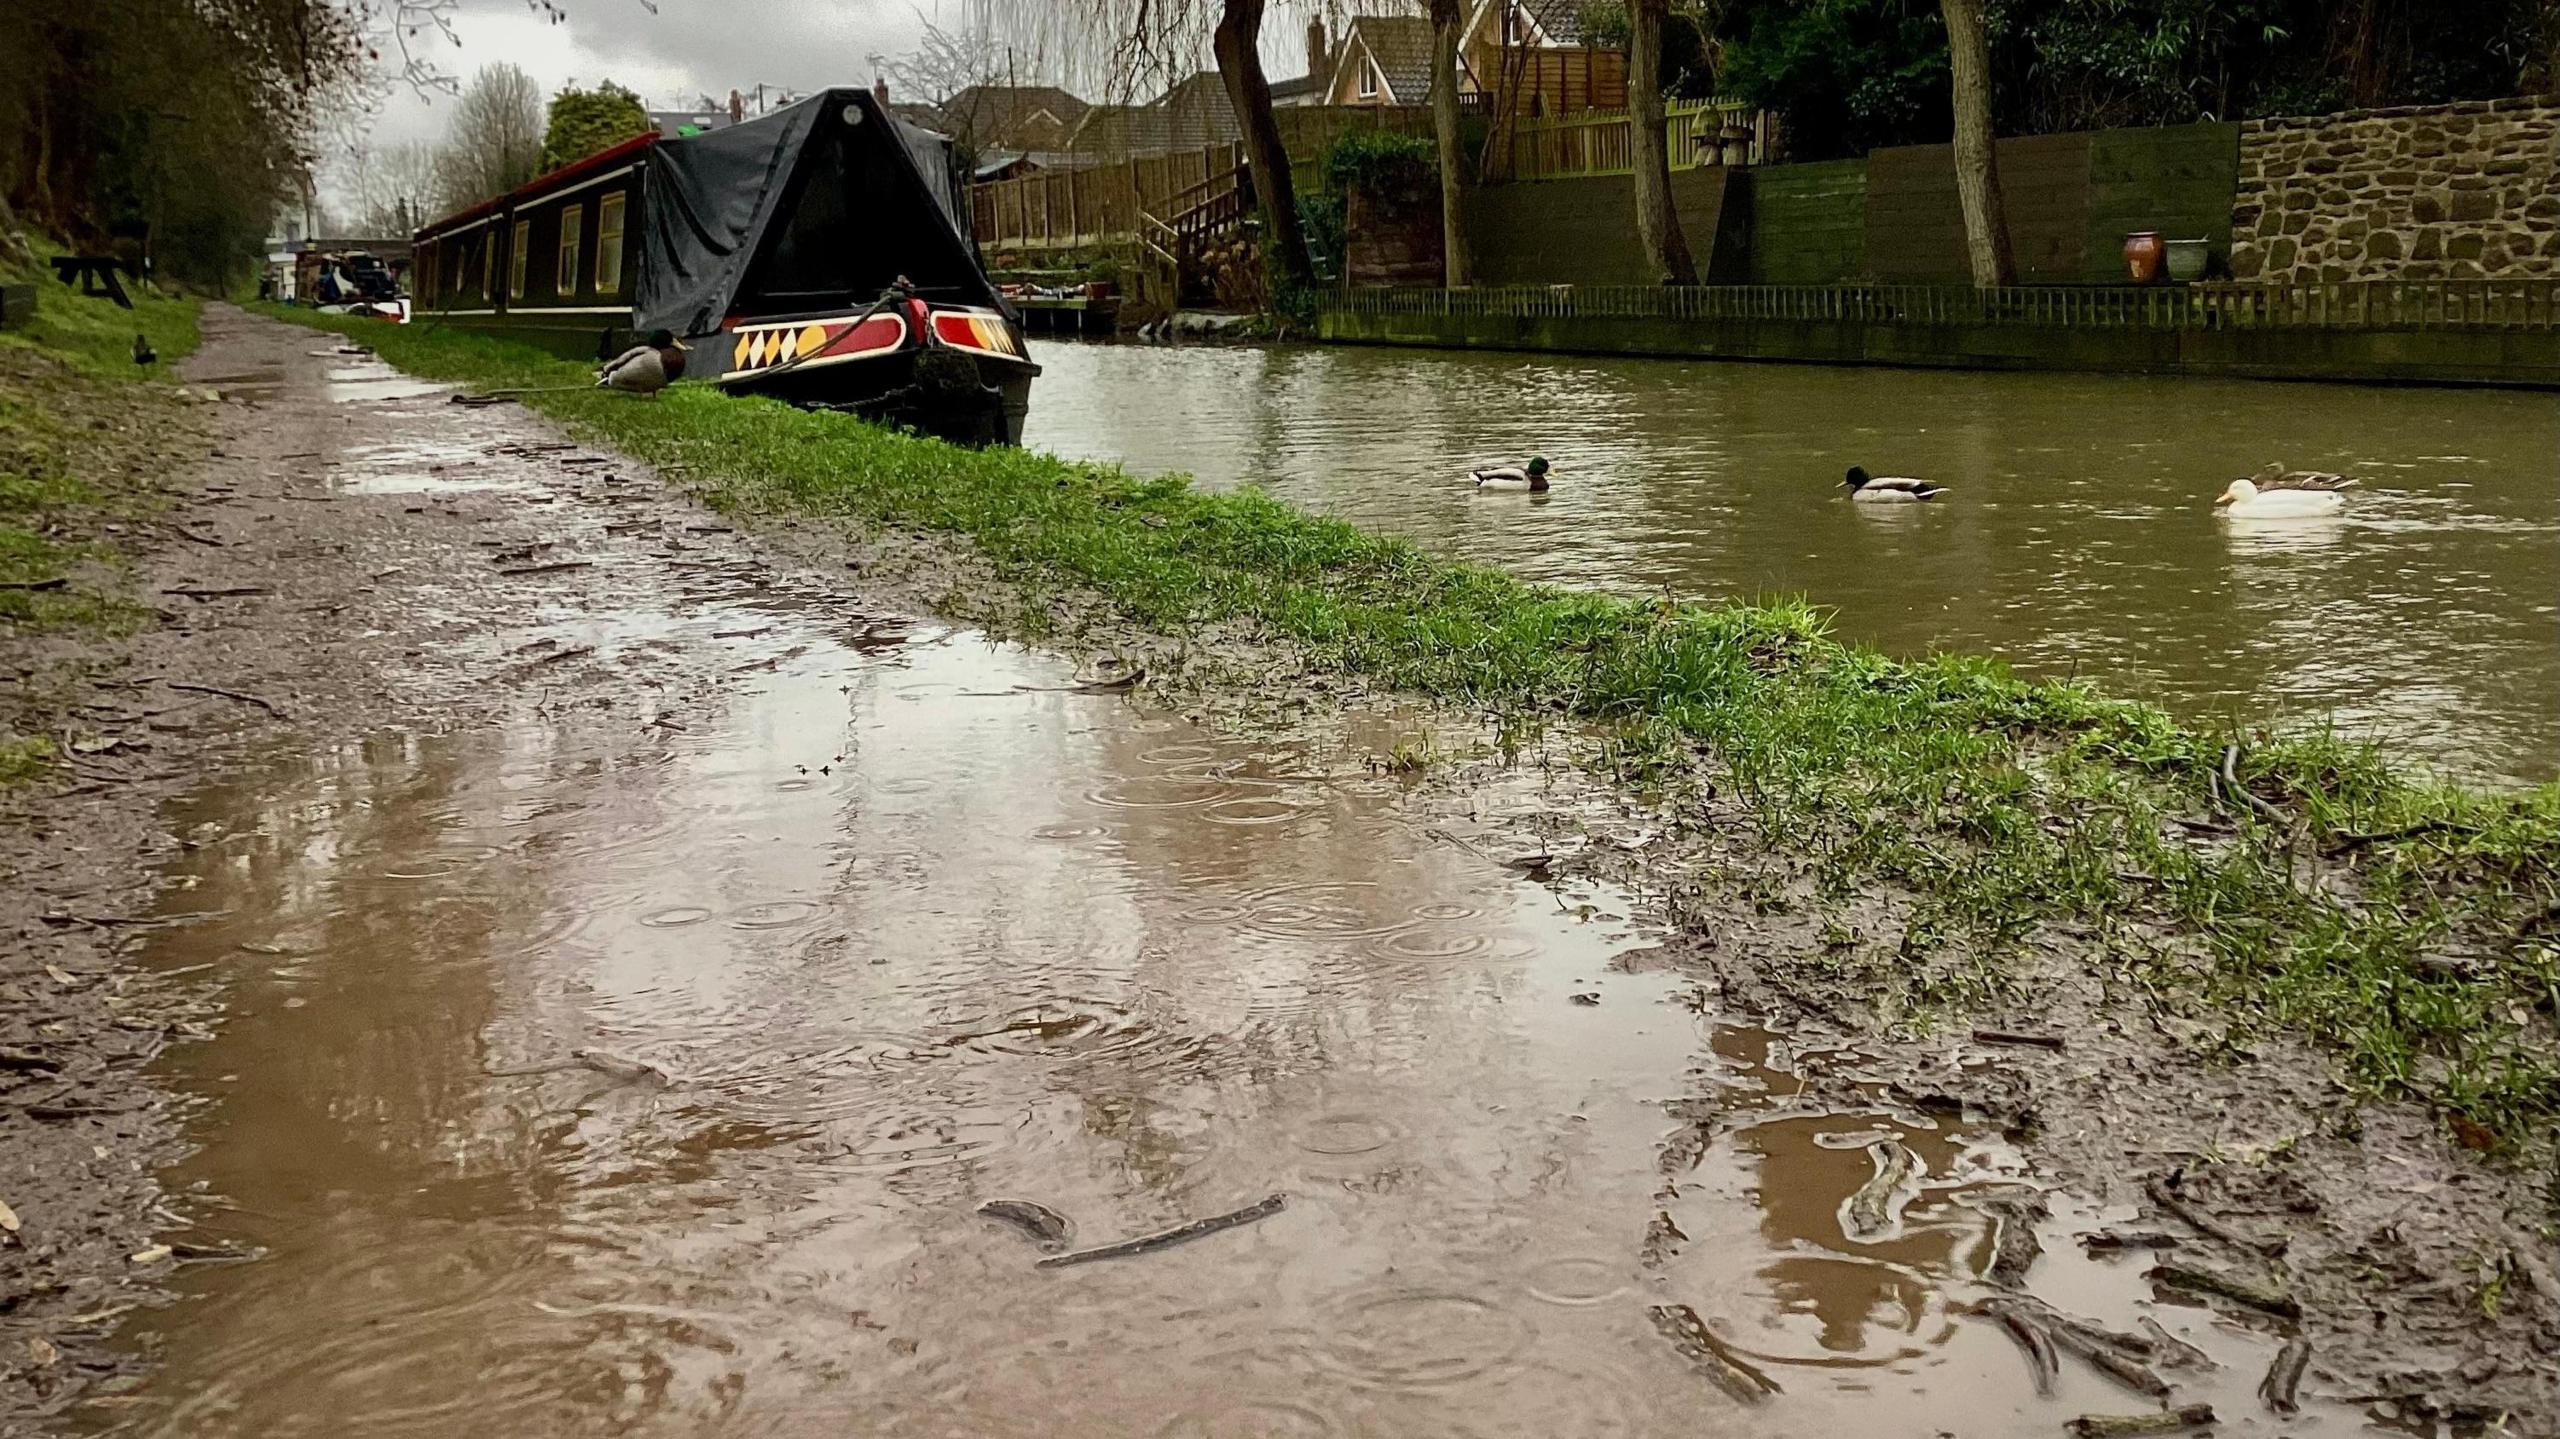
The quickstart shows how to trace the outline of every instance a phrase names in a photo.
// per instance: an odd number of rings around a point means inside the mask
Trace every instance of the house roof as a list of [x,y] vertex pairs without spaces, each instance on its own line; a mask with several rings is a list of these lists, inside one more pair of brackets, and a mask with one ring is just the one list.
[[1521,7],[1535,23],[1549,44],[1565,46],[1582,44],[1582,5],[1579,0],[1517,0]]
[[1398,104],[1423,104],[1429,97],[1434,34],[1430,20],[1418,16],[1354,16],[1345,35],[1344,51],[1347,55],[1355,46],[1364,49],[1381,74],[1387,99]]
[[969,131],[980,142],[1024,139],[1022,132],[1034,128],[1046,128],[1043,113],[1053,121],[1059,134],[1071,133],[1086,117],[1092,106],[1070,92],[1057,86],[975,85],[955,93],[938,107],[947,124]]

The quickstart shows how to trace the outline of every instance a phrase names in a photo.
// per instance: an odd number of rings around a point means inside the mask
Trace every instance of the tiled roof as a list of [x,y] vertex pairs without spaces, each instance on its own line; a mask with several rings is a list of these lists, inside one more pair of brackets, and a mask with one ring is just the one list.
[[1397,104],[1418,105],[1427,102],[1430,86],[1433,44],[1432,22],[1420,16],[1355,16],[1349,23],[1344,52],[1348,53],[1356,44],[1374,61],[1384,81],[1387,99]]
[[1518,0],[1522,7],[1534,19],[1549,44],[1563,46],[1582,44],[1581,0]]

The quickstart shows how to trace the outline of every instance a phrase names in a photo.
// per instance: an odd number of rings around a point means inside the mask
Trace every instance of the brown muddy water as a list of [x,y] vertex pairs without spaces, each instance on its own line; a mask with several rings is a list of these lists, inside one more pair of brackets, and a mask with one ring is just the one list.
[[[1343,348],[1162,348],[1049,343],[1026,443],[1075,457],[1117,459],[1142,472],[1188,471],[1215,487],[1259,482],[1280,496],[1540,581],[1706,597],[1802,596],[1835,612],[1842,632],[1906,656],[1941,650],[1999,655],[2038,676],[2079,676],[2199,720],[2318,725],[2390,741],[2411,760],[2477,779],[2540,782],[2560,776],[2560,400],[2551,395],[2099,376],[1985,374]],[[2232,522],[2209,509],[2224,483],[2270,460],[2364,478],[2341,517]],[[1846,504],[1839,483],[1848,464],[1931,479],[1954,491],[1938,505],[1884,508]],[[1469,466],[1520,462],[1535,451],[1559,466],[1551,495],[1476,495],[1463,481]]]
[[[184,808],[167,912],[206,917],[158,933],[153,963],[213,966],[230,1013],[216,1040],[174,1051],[174,1079],[205,1097],[198,1153],[167,1178],[207,1220],[184,1238],[259,1246],[263,1260],[182,1268],[180,1303],[131,1321],[164,1367],[92,1424],[142,1436],[1493,1435],[1817,1434],[2051,1436],[2070,1415],[2150,1407],[2070,1360],[2049,1399],[1999,1328],[1967,1312],[1997,1245],[1991,1199],[2038,1185],[2033,1156],[1996,1135],[1894,1109],[1815,1109],[1794,1097],[1812,1072],[1854,1073],[1856,1054],[1806,1053],[1714,1014],[1625,895],[1537,884],[1429,832],[1445,823],[1359,762],[1396,739],[1392,720],[1316,742],[1225,739],[1116,695],[1078,692],[1069,666],[959,633],[746,601],[550,621],[608,649],[679,648],[755,628],[720,699],[661,725],[562,695],[506,724],[442,735],[395,734],[215,782]],[[2221,1363],[2174,1377],[2249,1433],[2352,1433],[2360,1417],[2324,1406],[2279,1427],[2250,1393],[2278,1338],[2153,1298],[2132,1262],[2090,1258],[2070,1238],[2109,1216],[2056,1192],[2030,1290],[2122,1328],[2151,1315]],[[1057,1270],[979,1204],[1025,1198],[1068,1216],[1079,1248],[1151,1233],[1281,1193],[1279,1214],[1174,1248]],[[1746,1411],[1656,1329],[1652,1305],[1683,1305],[1781,1391]],[[1873,1172],[1864,1144],[1893,1135],[1926,1165],[1883,1231],[1852,1240],[1843,1207]]]

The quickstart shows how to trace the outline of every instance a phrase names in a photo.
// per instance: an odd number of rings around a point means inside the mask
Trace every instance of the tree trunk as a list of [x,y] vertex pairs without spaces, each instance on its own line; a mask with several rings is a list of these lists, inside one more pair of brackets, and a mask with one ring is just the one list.
[[1259,34],[1266,0],[1226,0],[1213,37],[1213,47],[1223,82],[1240,127],[1248,167],[1265,216],[1264,254],[1275,293],[1303,290],[1312,284],[1312,271],[1296,205],[1292,175],[1259,54]]
[[35,260],[24,238],[19,232],[15,215],[4,192],[0,192],[0,261],[24,267],[34,267]]
[[1661,285],[1695,285],[1695,266],[1679,224],[1670,191],[1665,119],[1660,81],[1663,32],[1668,0],[1635,0],[1630,9],[1631,28],[1628,58],[1632,168],[1637,230],[1649,263]]
[[1431,99],[1441,181],[1444,241],[1444,284],[1450,288],[1469,288],[1475,281],[1473,260],[1465,226],[1467,195],[1473,179],[1462,142],[1459,45],[1464,16],[1461,0],[1429,0],[1434,39]]
[[1941,0],[1951,57],[1954,122],[1953,149],[1956,181],[1966,229],[1969,266],[1974,283],[1982,288],[2011,284],[2014,279],[2014,266],[2005,219],[2005,207],[1999,182],[1990,110],[1988,44],[1981,0]]

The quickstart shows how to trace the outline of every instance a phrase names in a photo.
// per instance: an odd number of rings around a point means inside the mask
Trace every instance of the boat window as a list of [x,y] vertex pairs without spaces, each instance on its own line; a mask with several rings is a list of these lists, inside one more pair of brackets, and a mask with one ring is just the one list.
[[484,228],[479,244],[481,259],[478,293],[477,298],[486,303],[495,298],[495,276],[496,230],[493,224]]
[[557,248],[556,285],[557,293],[564,296],[576,295],[579,287],[580,253],[584,212],[584,204],[574,204],[562,210],[559,219],[559,236]]
[[508,299],[524,299],[528,280],[532,222],[529,218],[516,222],[511,236]]
[[600,295],[618,295],[622,289],[623,245],[626,196],[620,193],[605,195],[600,202],[595,271],[595,290]]

